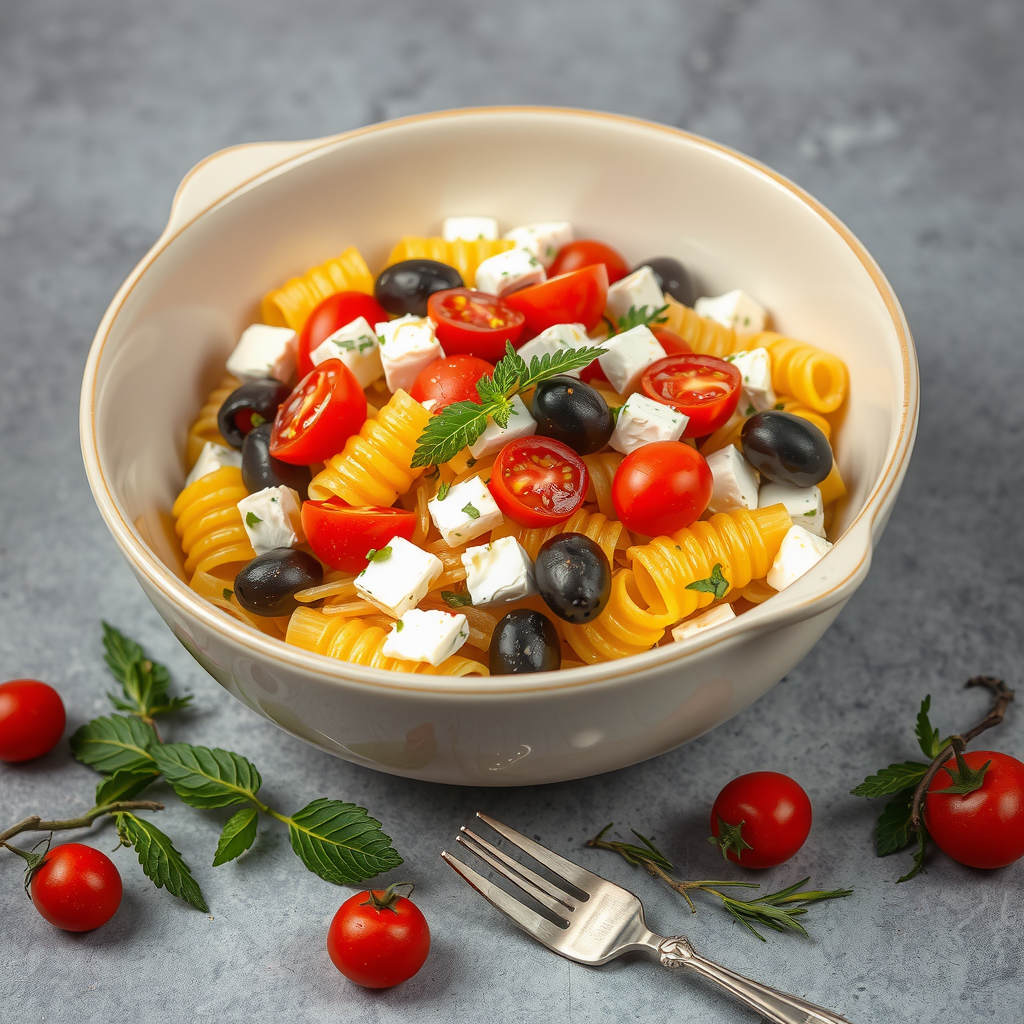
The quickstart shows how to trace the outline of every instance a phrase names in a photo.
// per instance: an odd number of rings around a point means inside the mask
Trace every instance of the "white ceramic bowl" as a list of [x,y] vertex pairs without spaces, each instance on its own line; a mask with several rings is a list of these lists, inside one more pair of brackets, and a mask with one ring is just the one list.
[[[789,181],[744,156],[680,130],[614,115],[543,108],[504,108],[445,112],[403,119],[320,140],[241,146],[215,154],[192,170],[179,187],[165,232],[117,293],[96,334],[84,376],[80,431],[88,477],[100,511],[148,597],[185,647],[231,694],[287,731],[347,760],[396,774],[442,782],[492,786],[531,784],[582,777],[627,765],[674,748],[727,720],[768,690],[807,654],[864,578],[907,467],[917,423],[919,377],[911,337],[895,294],[864,247],[833,215]],[[182,580],[168,512],[185,476],[181,462],[186,431],[242,329],[256,319],[262,293],[354,243],[377,269],[399,235],[436,233],[444,215],[481,212],[505,225],[568,218],[580,236],[606,239],[633,261],[658,254],[676,255],[694,270],[706,294],[742,287],[769,308],[778,329],[837,353],[850,365],[851,397],[835,443],[850,494],[832,530],[841,538],[816,568],[778,596],[711,634],[619,661],[559,673],[455,679],[382,672],[289,648],[226,616],[193,594]]]

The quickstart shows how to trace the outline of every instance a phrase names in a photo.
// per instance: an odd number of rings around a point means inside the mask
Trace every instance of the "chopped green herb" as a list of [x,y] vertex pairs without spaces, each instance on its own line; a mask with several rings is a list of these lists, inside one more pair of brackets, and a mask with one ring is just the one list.
[[250,413],[251,427],[255,428],[266,423],[266,418],[261,415],[257,412],[254,411]]
[[233,596],[233,590],[229,588],[224,588],[222,592],[224,599],[230,601]]
[[722,563],[716,563],[713,567],[711,576],[706,579],[700,580],[687,585],[685,589],[713,594],[717,601],[724,597],[729,588],[729,583],[722,574]]
[[657,308],[646,306],[639,307],[631,306],[625,316],[618,318],[617,323],[612,332],[614,334],[620,334],[637,327],[663,323],[667,321],[668,304]]
[[404,628],[404,621],[401,619],[397,620],[395,627],[396,632],[401,632]]
[[451,482],[443,481],[439,486],[437,491],[436,498],[439,501],[443,501],[446,499],[451,488]]
[[366,553],[366,557],[369,562],[383,562],[390,558],[392,553],[392,549],[390,545],[380,549],[371,549]]
[[246,525],[250,527],[254,527],[263,521],[262,519],[256,516],[254,512],[250,511],[246,513]]
[[474,520],[480,518],[480,512],[470,503],[463,507],[462,511]]
[[468,606],[472,606],[472,599],[469,594],[462,594],[450,591],[442,590],[441,595],[442,599],[451,607],[456,608]]
[[467,468],[472,468],[477,462],[477,458],[471,457],[466,461]]

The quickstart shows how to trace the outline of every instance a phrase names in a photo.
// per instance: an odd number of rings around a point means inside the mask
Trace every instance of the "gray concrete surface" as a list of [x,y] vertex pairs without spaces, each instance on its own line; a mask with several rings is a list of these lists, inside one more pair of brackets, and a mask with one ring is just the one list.
[[[168,728],[172,736],[241,750],[261,767],[268,796],[288,807],[325,794],[362,802],[386,821],[435,934],[432,956],[414,981],[386,993],[363,992],[338,976],[323,951],[327,923],[346,894],[300,869],[282,831],[267,823],[254,851],[232,866],[209,868],[223,812],[190,811],[171,797],[161,822],[193,866],[213,909],[206,917],[152,887],[123,850],[124,906],[108,926],[80,937],[52,930],[23,898],[16,858],[0,855],[0,1005],[10,1021],[633,1021],[740,1022],[754,1018],[705,987],[638,960],[591,971],[554,957],[510,928],[438,861],[437,853],[476,808],[485,808],[641,892],[655,929],[686,930],[707,954],[868,1024],[1012,1024],[1023,1019],[1024,867],[976,873],[935,854],[924,877],[896,886],[906,858],[874,859],[871,806],[846,793],[871,768],[915,754],[911,731],[917,700],[930,691],[943,729],[963,728],[982,711],[983,698],[958,689],[969,675],[986,672],[1021,683],[1024,463],[1021,459],[1021,274],[1024,251],[1024,7],[1016,0],[862,0],[856,4],[799,0],[647,0],[370,2],[182,0],[160,5],[139,0],[3,0],[0,20],[0,677],[39,676],[61,687],[73,727],[106,709],[98,619],[103,616],[141,640],[196,697],[196,711]],[[683,126],[742,149],[794,178],[839,214],[873,251],[901,297],[919,346],[923,383],[923,425],[904,490],[867,582],[809,657],[764,699],[715,733],[653,761],[588,781],[516,791],[457,790],[395,779],[345,764],[289,738],[232,701],[181,650],[147,603],[94,510],[76,442],[78,387],[88,345],[109,297],[159,232],[177,180],[206,153],[242,141],[312,137],[419,110],[502,102],[562,103],[630,113]],[[581,842],[609,820],[653,833],[689,878],[722,873],[705,839],[705,815],[718,788],[732,775],[763,767],[789,772],[808,788],[816,813],[811,839],[793,862],[763,878],[780,885],[808,874],[821,886],[855,886],[853,898],[811,910],[809,939],[774,936],[763,946],[707,904],[691,919],[672,892]],[[56,816],[88,805],[95,777],[60,748],[37,763],[0,767],[0,817],[4,824],[34,811]],[[993,745],[1024,756],[1024,708],[1015,708]],[[89,838],[104,850],[116,843],[109,826]]]

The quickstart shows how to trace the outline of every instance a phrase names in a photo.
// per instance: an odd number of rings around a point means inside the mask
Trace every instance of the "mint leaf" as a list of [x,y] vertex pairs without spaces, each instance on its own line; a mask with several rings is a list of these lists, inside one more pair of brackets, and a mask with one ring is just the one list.
[[480,512],[469,502],[461,511],[465,513],[472,520],[480,519]]
[[220,837],[213,862],[213,866],[218,866],[236,858],[251,847],[256,838],[258,812],[256,808],[243,808],[231,817],[225,825]]
[[158,888],[165,887],[169,893],[208,913],[209,909],[199,887],[190,870],[168,836],[149,821],[127,812],[115,814],[115,822],[122,845],[133,847],[136,851],[142,870]]
[[79,728],[70,739],[71,751],[76,759],[102,773],[111,774],[126,770],[140,773],[157,769],[151,749],[159,745],[153,729],[136,717],[120,716],[111,716],[94,719]]
[[190,806],[201,808],[225,807],[248,800],[256,802],[256,795],[262,783],[260,775],[254,765],[239,754],[218,748],[209,748],[180,743],[157,746],[152,752],[157,765],[180,799]]
[[905,848],[910,842],[911,809],[913,797],[913,787],[902,791],[886,804],[879,817],[876,830],[876,852],[879,857],[887,856]]
[[890,765],[869,776],[851,791],[852,795],[871,798],[899,792],[907,788],[914,789],[927,770],[928,765],[917,762],[908,761],[903,763]]
[[445,602],[449,607],[456,608],[468,606],[472,606],[472,598],[468,593],[464,594],[445,590],[441,590],[440,595]]
[[725,596],[729,588],[729,583],[722,574],[722,563],[716,563],[713,567],[711,576],[706,579],[693,582],[687,585],[685,589],[709,593],[719,600]]
[[926,695],[922,702],[917,717],[915,731],[920,748],[925,757],[932,761],[937,757],[941,748],[939,740],[940,736],[939,731],[931,726],[928,713],[930,709],[930,695]]
[[98,784],[95,799],[95,805],[99,807],[120,801],[132,799],[160,777],[158,771],[155,767],[150,771],[141,771],[121,770]]
[[122,687],[122,697],[107,693],[108,698],[117,710],[126,711],[146,719],[156,715],[188,706],[192,696],[169,698],[170,675],[166,667],[147,658],[140,645],[126,637],[115,628],[104,622],[103,626],[104,636],[105,660],[112,673]]

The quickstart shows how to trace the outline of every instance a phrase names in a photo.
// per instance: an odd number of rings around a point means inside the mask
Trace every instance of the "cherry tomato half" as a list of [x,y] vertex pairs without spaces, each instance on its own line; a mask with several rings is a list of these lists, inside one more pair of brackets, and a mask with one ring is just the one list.
[[690,418],[683,436],[690,437],[703,437],[713,432],[725,423],[734,412],[739,401],[742,379],[740,372],[733,364],[713,356],[698,354],[669,355],[651,365],[643,375],[642,386],[644,393],[652,399],[675,407]]
[[568,243],[560,249],[548,272],[551,277],[569,273],[582,268],[600,263],[606,267],[609,284],[614,283],[629,274],[629,266],[617,250],[599,241],[590,239],[582,239]]
[[619,465],[612,482],[612,501],[620,520],[628,530],[653,537],[671,534],[691,524],[703,513],[711,499],[713,491],[713,477],[706,461],[697,451],[679,441],[660,441],[646,444],[627,455]]
[[66,843],[51,849],[31,877],[30,890],[32,901],[41,915],[50,923],[63,930],[76,932],[92,930],[107,922],[119,907],[122,896],[122,882],[116,867],[105,854],[91,847],[77,843]]
[[328,359],[303,378],[278,410],[271,435],[269,450],[273,457],[295,465],[305,465],[326,460],[341,451],[348,437],[357,432],[366,420],[367,406],[365,395],[351,371],[339,359]]
[[46,683],[29,679],[17,679],[0,684],[0,762],[19,762],[37,758],[51,751],[62,737],[66,722],[64,705],[57,691]]
[[526,324],[530,331],[539,333],[557,323],[582,323],[589,332],[601,321],[606,305],[608,286],[608,274],[603,262],[562,275],[549,278],[546,282],[528,287],[506,296],[504,301],[525,316]]
[[416,514],[399,508],[388,508],[376,506],[351,507],[336,497],[320,501],[304,501],[301,508],[302,528],[309,546],[320,560],[333,569],[346,572],[359,572],[367,566],[366,553],[371,549],[382,549],[396,535],[410,541],[416,525]]
[[439,359],[430,364],[420,373],[409,392],[411,397],[421,403],[433,401],[431,412],[437,414],[449,405],[461,401],[470,401],[480,404],[480,398],[475,384],[484,376],[494,373],[494,365],[473,355],[455,355]]
[[343,291],[329,296],[315,307],[308,318],[299,337],[297,351],[297,370],[300,379],[306,376],[313,368],[311,353],[329,336],[360,317],[365,317],[372,330],[378,322],[388,321],[388,314],[372,295],[353,291]]
[[500,510],[516,522],[527,527],[551,526],[568,519],[582,504],[589,485],[589,474],[585,463],[579,455],[560,441],[540,436],[531,436],[512,441],[501,450],[494,463],[489,488]]
[[427,305],[428,315],[436,325],[436,337],[447,354],[468,354],[495,362],[505,354],[506,343],[511,342],[515,346],[523,332],[525,321],[523,314],[510,306],[505,300],[489,294],[465,288],[457,288],[431,293]]

